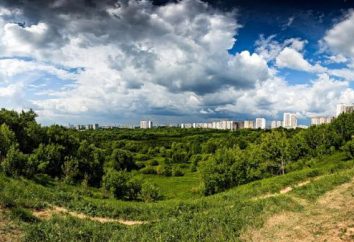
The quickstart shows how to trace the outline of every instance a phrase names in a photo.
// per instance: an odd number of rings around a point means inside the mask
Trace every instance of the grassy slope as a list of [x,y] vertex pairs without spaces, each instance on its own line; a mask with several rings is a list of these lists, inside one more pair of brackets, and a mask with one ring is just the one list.
[[[327,191],[350,180],[354,175],[354,161],[338,161],[341,155],[326,158],[311,168],[293,172],[285,175],[250,183],[210,197],[192,198],[187,199],[189,193],[182,191],[188,188],[181,182],[183,177],[175,178],[150,178],[158,182],[164,182],[162,188],[169,200],[148,204],[132,202],[117,201],[113,199],[102,199],[101,191],[64,185],[59,183],[42,185],[29,181],[11,179],[0,176],[0,192],[1,204],[11,201],[17,207],[23,207],[29,209],[44,207],[51,203],[88,214],[119,218],[139,219],[153,221],[148,224],[130,227],[114,224],[104,224],[67,217],[56,217],[48,221],[27,223],[25,227],[27,241],[34,241],[87,241],[91,240],[98,241],[110,240],[117,241],[156,241],[199,240],[237,240],[246,227],[261,227],[268,217],[275,213],[286,211],[303,211],[304,207],[294,196],[311,201],[316,199]],[[279,191],[285,187],[317,176],[324,176],[309,184],[295,189],[291,192],[292,196],[284,195],[276,196],[265,199],[254,199],[255,197]],[[185,178],[191,179],[191,186],[196,180],[195,174],[187,174]]]

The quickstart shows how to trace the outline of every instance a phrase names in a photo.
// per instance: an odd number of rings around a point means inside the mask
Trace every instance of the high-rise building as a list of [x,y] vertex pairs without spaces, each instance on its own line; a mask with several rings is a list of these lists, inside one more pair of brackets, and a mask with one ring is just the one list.
[[148,120],[146,121],[140,121],[140,128],[143,129],[149,129],[153,127],[153,125],[152,121]]
[[283,127],[286,128],[296,128],[297,126],[297,118],[295,113],[284,113],[283,118]]
[[351,104],[351,105],[340,103],[342,104],[337,104],[336,111],[336,116],[337,118],[340,114],[350,112],[354,112],[354,104]]
[[315,125],[328,124],[332,122],[333,118],[334,117],[312,117],[311,120],[311,125]]
[[255,128],[258,129],[266,129],[266,119],[264,118],[256,118],[256,123]]
[[247,129],[254,129],[254,121],[253,121],[248,120],[244,121],[244,128]]
[[271,129],[273,129],[277,128],[282,127],[282,121],[277,120],[273,120],[271,123]]

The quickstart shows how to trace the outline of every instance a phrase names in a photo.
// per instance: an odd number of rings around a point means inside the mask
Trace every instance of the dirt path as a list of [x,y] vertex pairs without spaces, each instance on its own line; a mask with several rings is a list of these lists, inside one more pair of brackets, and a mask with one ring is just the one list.
[[82,213],[70,211],[67,209],[62,207],[54,206],[53,207],[43,210],[36,210],[32,212],[34,216],[40,219],[44,220],[49,219],[54,215],[60,215],[67,214],[73,217],[81,219],[88,219],[94,221],[96,221],[102,223],[118,223],[130,226],[135,225],[139,225],[147,223],[146,221],[137,221],[129,220],[115,219],[103,217],[96,217],[87,215]]
[[301,187],[306,185],[319,178],[321,177],[319,177],[312,180],[309,180],[301,182],[293,186],[289,186],[284,188],[277,193],[269,194],[267,194],[253,198],[253,200],[265,199],[266,198],[277,196],[283,194],[289,193],[290,192],[295,188]]
[[332,241],[354,241],[354,179],[351,182],[344,184],[325,194],[316,202],[311,204],[307,204],[303,212],[286,212],[275,215],[268,219],[261,229],[249,229],[240,237],[245,241]]
[[13,242],[20,241],[21,236],[21,232],[19,228],[9,219],[5,213],[5,210],[4,210],[0,208],[0,241],[3,242]]

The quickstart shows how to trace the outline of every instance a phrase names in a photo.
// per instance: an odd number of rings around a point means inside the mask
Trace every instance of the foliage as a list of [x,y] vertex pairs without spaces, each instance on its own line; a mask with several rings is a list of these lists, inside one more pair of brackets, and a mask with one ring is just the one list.
[[4,171],[6,175],[11,176],[19,176],[26,175],[27,169],[27,165],[28,157],[24,154],[14,145],[12,145],[9,149],[7,153],[6,157],[2,163],[1,163],[3,171]]
[[141,183],[139,180],[133,179],[131,175],[128,173],[124,171],[117,171],[113,169],[109,169],[103,178],[103,188],[107,191],[111,192],[114,197],[120,199],[132,200],[136,200],[141,190]]
[[145,182],[146,183],[143,183],[141,190],[141,197],[143,201],[147,202],[151,202],[159,200],[161,196],[160,193],[160,189],[154,184],[149,183]]

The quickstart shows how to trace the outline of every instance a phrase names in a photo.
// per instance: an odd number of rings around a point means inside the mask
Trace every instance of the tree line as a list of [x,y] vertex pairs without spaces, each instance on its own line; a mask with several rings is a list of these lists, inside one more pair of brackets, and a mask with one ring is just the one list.
[[87,186],[100,187],[107,193],[119,199],[153,201],[161,197],[158,187],[141,179],[137,174],[151,174],[165,176],[183,176],[184,170],[188,168],[193,172],[200,172],[203,183],[203,194],[208,195],[213,194],[234,186],[271,176],[283,174],[289,170],[301,168],[304,160],[314,157],[332,153],[340,149],[346,150],[349,159],[354,157],[354,145],[351,139],[354,132],[354,113],[340,115],[331,125],[315,126],[305,130],[291,130],[279,129],[270,131],[256,130],[239,130],[235,132],[209,130],[166,128],[147,130],[135,130],[121,129],[85,131],[81,132],[56,125],[44,128],[35,121],[37,116],[32,110],[19,112],[2,109],[0,113],[0,155],[1,171],[7,175],[16,177],[21,176],[31,179],[39,175],[46,175],[70,184],[82,184]]

